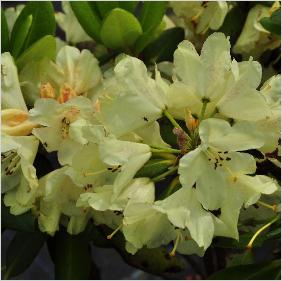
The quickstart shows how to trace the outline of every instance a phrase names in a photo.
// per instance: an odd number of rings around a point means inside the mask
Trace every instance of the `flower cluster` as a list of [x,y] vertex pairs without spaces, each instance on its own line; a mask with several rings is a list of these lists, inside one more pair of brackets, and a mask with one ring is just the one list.
[[[12,214],[19,215],[30,210],[37,217],[40,230],[53,236],[62,224],[71,235],[82,232],[90,220],[96,225],[105,224],[114,230],[109,239],[119,230],[125,237],[127,251],[133,254],[143,247],[154,248],[174,241],[174,247],[171,253],[196,254],[203,255],[216,235],[238,239],[238,218],[242,207],[247,208],[257,202],[262,194],[273,194],[279,187],[274,179],[263,175],[256,175],[256,159],[249,153],[253,148],[269,154],[278,148],[280,135],[280,75],[273,76],[260,87],[262,72],[260,64],[251,58],[247,61],[239,62],[231,58],[229,40],[223,33],[214,33],[205,40],[200,56],[190,41],[181,42],[174,54],[173,73],[170,80],[163,79],[158,69],[150,73],[142,61],[132,56],[121,56],[114,67],[103,73],[96,58],[87,50],[80,51],[74,47],[64,46],[59,50],[55,61],[48,60],[32,61],[18,73],[12,57],[9,53],[2,54],[2,191],[5,205],[9,207]],[[60,166],[39,179],[33,164],[40,143],[46,153],[56,152]],[[166,172],[154,178],[137,176],[149,159],[170,159]],[[162,139],[158,120],[164,117],[171,121],[178,146],[173,148]],[[167,175],[172,175],[178,188],[167,190],[161,198],[157,195],[155,183]],[[208,9],[227,8],[212,1]],[[30,107],[29,112],[23,97],[22,89]],[[205,30],[207,23],[203,22],[197,27]],[[211,19],[210,27],[217,24]],[[74,34],[71,40],[76,40]]]

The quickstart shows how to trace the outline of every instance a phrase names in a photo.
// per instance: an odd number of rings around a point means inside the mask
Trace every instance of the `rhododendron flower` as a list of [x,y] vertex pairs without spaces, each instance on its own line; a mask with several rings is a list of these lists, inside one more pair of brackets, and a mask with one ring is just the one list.
[[84,97],[76,97],[62,104],[52,99],[40,99],[36,101],[34,108],[30,110],[30,119],[35,122],[36,122],[44,127],[33,129],[33,133],[42,143],[48,152],[58,151],[58,157],[59,161],[62,165],[70,163],[73,155],[80,147],[88,142],[83,136],[82,129],[89,124],[95,124],[95,120],[93,114],[93,106],[92,101]]
[[166,97],[164,92],[158,83],[150,77],[143,62],[136,58],[127,56],[118,62],[114,69],[114,75],[104,81],[104,85],[99,93],[98,99],[99,109],[96,114],[98,119],[103,123],[108,130],[116,136],[119,137],[130,132],[137,130],[142,134],[142,129],[147,130],[146,128],[148,125],[152,127],[151,133],[155,134],[159,139],[159,128],[157,124],[153,124],[156,120],[162,116],[162,112],[165,108],[166,104]]
[[[39,180],[39,192],[38,196],[40,204],[37,208],[36,213],[38,216],[39,227],[42,232],[46,232],[52,236],[59,228],[60,219],[61,219],[63,214],[68,217],[67,229],[70,234],[76,234],[84,230],[90,216],[88,211],[83,208],[76,207],[76,203],[81,193],[85,192],[84,189],[74,184],[70,178],[70,177],[65,174],[67,167],[63,167],[48,174]],[[93,187],[88,186],[88,190]]]
[[57,99],[61,104],[76,96],[85,96],[90,97],[95,94],[98,85],[101,79],[101,72],[97,60],[90,51],[86,50],[80,52],[76,47],[64,46],[59,51],[56,58],[56,62],[50,61],[45,58],[39,61],[32,61],[23,68],[20,74],[20,79],[24,95],[26,96],[28,104],[33,105],[36,99],[41,98],[52,98]]
[[[244,26],[242,31],[236,43],[233,48],[234,53],[238,53],[243,55],[243,57],[248,59],[250,55],[255,58],[259,58],[261,54],[265,51],[269,49],[273,49],[278,48],[281,44],[280,37],[267,31],[261,24],[260,21],[263,18],[271,16],[275,9],[263,5],[258,4],[253,7],[249,12]],[[272,5],[278,5],[276,3]],[[278,7],[276,9],[279,9],[279,5]]]
[[[259,63],[254,61],[250,61],[238,63],[234,60],[231,63],[229,40],[221,33],[214,33],[205,41],[200,56],[197,52],[192,44],[187,41],[180,43],[174,55],[174,67],[175,81],[170,87],[168,95],[169,103],[169,111],[178,118],[184,119],[184,110],[188,109],[199,118],[207,118],[216,115],[220,117],[227,117],[235,119],[255,121],[267,118],[270,114],[266,101],[260,92],[256,90],[261,80],[261,67]],[[205,115],[201,116],[203,105],[205,109]]]
[[182,2],[172,1],[171,0],[170,5],[172,7],[175,14],[182,19],[183,19],[185,24],[188,29],[197,33],[205,33],[209,28],[213,30],[219,29],[223,22],[228,11],[228,6],[226,1],[186,1]]
[[85,32],[76,18],[72,10],[69,2],[65,1],[63,3],[62,1],[62,6],[63,14],[62,12],[58,12],[55,14],[56,20],[61,29],[65,31],[66,37],[66,41],[70,43],[74,44],[85,41],[91,41],[91,39]]
[[2,135],[1,152],[1,180],[2,188],[1,192],[5,193],[4,200],[5,205],[11,207],[10,212],[15,215],[21,214],[30,209],[33,205],[38,186],[38,181],[33,163],[37,152],[39,141],[33,136],[14,136]]

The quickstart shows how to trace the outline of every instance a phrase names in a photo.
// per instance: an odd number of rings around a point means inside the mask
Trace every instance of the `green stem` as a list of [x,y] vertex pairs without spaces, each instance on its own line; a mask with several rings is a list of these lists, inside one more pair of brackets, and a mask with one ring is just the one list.
[[157,182],[164,180],[166,176],[174,174],[178,169],[178,166],[176,166],[161,174],[160,175],[153,178],[152,177],[152,181],[156,183]]
[[163,114],[164,112],[164,114],[169,120],[173,126],[182,130],[183,130],[181,127],[170,113],[166,110],[164,110]]
[[218,113],[218,108],[217,110],[216,106],[212,113],[208,116],[208,118],[212,118],[214,115]]
[[199,120],[202,121],[204,117],[208,102],[210,101],[207,100],[203,100],[203,103],[201,111]]
[[175,177],[170,184],[167,189],[168,190],[166,190],[161,194],[161,198],[159,199],[164,199],[173,193],[176,188],[176,190],[181,186],[179,186],[180,184],[179,177]]
[[155,147],[151,147],[151,152],[154,153],[173,153],[177,154],[181,153],[181,151],[177,149],[169,148],[163,148]]

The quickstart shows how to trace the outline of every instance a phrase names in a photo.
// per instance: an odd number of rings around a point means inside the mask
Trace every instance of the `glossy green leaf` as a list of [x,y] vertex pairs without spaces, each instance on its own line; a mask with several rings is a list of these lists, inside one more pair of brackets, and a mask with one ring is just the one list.
[[147,1],[149,2],[144,2],[142,9],[141,8],[140,22],[144,33],[138,39],[135,45],[135,52],[138,54],[150,43],[156,39],[162,31],[164,27],[163,23],[162,25],[162,20],[165,13],[166,7],[166,2],[153,2]]
[[208,279],[215,280],[237,280],[235,279],[244,280],[271,280],[275,279],[276,280],[280,279],[281,264],[281,260],[274,260],[274,261],[256,264],[247,265],[243,265],[231,267],[225,269],[215,273],[215,274],[211,275]]
[[52,255],[54,260],[55,268],[55,278],[65,280],[88,279],[90,275],[91,265],[91,255],[89,246],[88,241],[83,234],[75,235],[71,235],[66,232],[62,227],[60,231],[55,234],[53,242],[53,251]]
[[128,11],[132,13],[133,13],[134,10],[136,6],[137,2],[133,1],[98,1],[93,3],[96,6],[99,13],[102,18],[105,18],[110,11],[115,8],[120,8]]
[[38,40],[46,35],[55,35],[56,23],[54,13],[53,4],[49,1],[43,1],[41,2],[29,1],[18,17],[14,25],[11,35],[11,48],[12,54],[16,57],[18,56],[29,47]]
[[11,230],[30,232],[34,232],[36,229],[36,220],[34,216],[29,212],[17,216],[10,214],[9,208],[4,205],[2,202],[1,207],[1,214],[2,228],[13,229]]
[[174,160],[155,159],[151,159],[138,171],[135,177],[148,177],[152,178],[159,175],[164,172],[172,165],[173,165]]
[[274,34],[281,36],[281,9],[279,9],[272,14],[270,18],[266,17],[261,19],[260,23],[261,23],[264,28]]
[[43,58],[48,58],[52,60],[55,59],[56,53],[56,41],[54,37],[50,35],[47,35],[39,40],[31,46],[16,60],[16,64],[17,64],[19,70],[23,67],[29,62],[35,60],[39,60]]
[[168,168],[168,167],[172,166],[174,162],[173,160],[155,159],[151,159],[138,171],[135,177],[138,178],[145,177],[152,178],[157,176],[161,174],[167,170]]
[[134,13],[134,9],[135,11],[136,6],[138,3],[138,1],[119,1],[119,7],[132,13]]
[[164,31],[156,40],[151,43],[144,49],[143,53],[145,62],[150,63],[152,63],[164,61],[172,61],[173,59],[173,54],[177,47],[180,42],[184,40],[184,31],[182,28],[176,27],[177,28],[172,28]]
[[155,2],[149,1],[146,2],[145,1],[141,10],[140,21],[143,31],[144,32],[151,30],[153,30],[157,28],[161,22],[166,10],[166,7],[167,3],[166,2],[158,1]]
[[236,254],[232,255],[227,263],[227,267],[234,267],[234,266],[250,264],[254,263],[254,259],[253,252],[247,249],[247,250],[244,251],[244,253]]
[[138,54],[149,44],[153,41],[156,40],[161,33],[164,29],[165,27],[165,23],[163,22],[161,22],[159,26],[156,28],[152,30],[149,30],[142,34],[138,39],[135,44],[135,52]]
[[[246,249],[246,247],[248,243],[254,234],[255,233],[247,233],[239,236],[239,241],[236,240],[231,238],[219,237],[215,243],[215,246],[221,248],[225,248],[242,249]],[[252,246],[254,248],[260,247],[263,245],[264,239],[262,236],[258,236],[254,242]]]
[[8,26],[5,14],[1,8],[1,53],[6,52],[9,50],[9,33]]
[[97,42],[100,42],[101,20],[98,14],[95,9],[90,5],[92,4],[86,1],[71,1],[70,4],[73,11],[82,27],[87,34]]
[[[158,120],[160,126],[160,130],[161,136],[164,141],[165,142],[169,144],[174,148],[179,148],[177,142],[177,137],[173,133],[174,126],[171,123],[166,117],[162,117],[162,118]],[[186,126],[184,121],[182,120],[177,120],[177,122],[185,131]]]
[[101,33],[101,38],[104,44],[108,47],[114,49],[127,49],[134,45],[134,44],[138,38],[142,33],[142,29],[138,21],[134,15],[125,10],[119,8],[115,8],[110,12],[103,22]]
[[99,13],[103,19],[112,9],[120,7],[119,6],[119,2],[117,1],[98,1],[95,3],[99,12]]
[[18,57],[24,47],[24,45],[26,41],[27,36],[30,31],[30,30],[32,23],[32,15],[30,15],[25,18],[22,21],[21,25],[18,30],[19,30],[18,34],[17,35],[12,42],[12,54],[15,58]]
[[16,276],[21,273],[25,271],[31,264],[38,254],[40,250],[44,244],[46,237],[46,235],[40,232],[17,232],[9,245],[7,252],[6,265],[6,269],[4,275],[4,279],[8,279],[11,277]]

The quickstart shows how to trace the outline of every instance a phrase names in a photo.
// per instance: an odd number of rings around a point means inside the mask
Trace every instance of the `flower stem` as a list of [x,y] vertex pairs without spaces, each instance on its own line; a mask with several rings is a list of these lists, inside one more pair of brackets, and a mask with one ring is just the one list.
[[173,193],[174,191],[179,189],[180,185],[179,176],[177,177],[175,177],[170,184],[166,190],[161,194],[160,199],[164,199]]
[[209,102],[209,100],[205,99],[203,101],[202,110],[201,108],[200,118],[199,118],[201,122],[203,120],[207,106],[207,105]]
[[154,153],[174,153],[178,154],[182,152],[181,151],[177,149],[169,148],[152,147],[151,147],[151,152]]
[[166,176],[174,174],[178,169],[178,166],[174,166],[176,167],[173,167],[167,171],[153,178],[152,177],[152,181],[156,183],[157,182],[164,180]]
[[183,130],[181,127],[170,113],[166,110],[164,110],[163,114],[164,112],[164,114],[169,120],[173,126],[182,130]]
[[253,244],[255,240],[261,232],[265,230],[265,229],[269,227],[275,222],[279,219],[279,216],[276,216],[275,218],[265,225],[258,230],[253,236],[246,247],[247,249],[251,249]]

